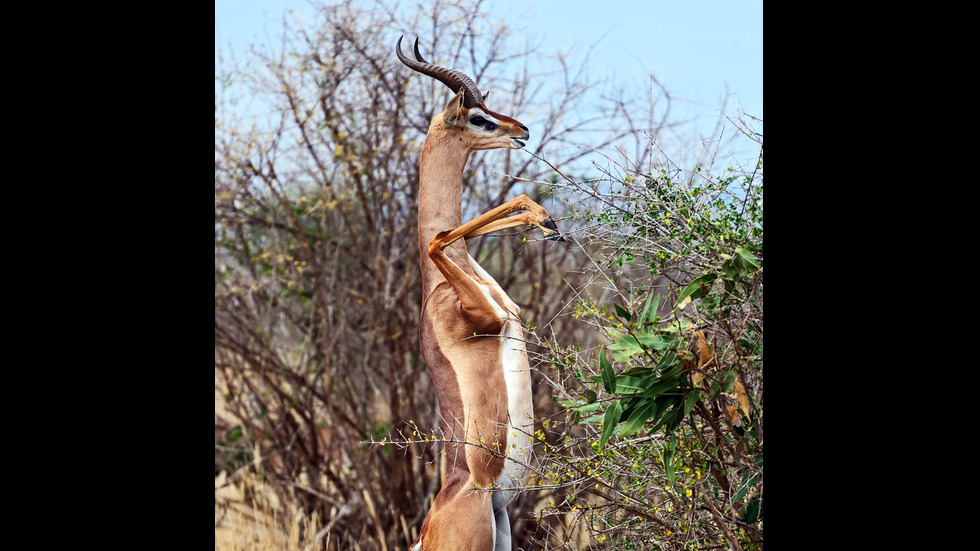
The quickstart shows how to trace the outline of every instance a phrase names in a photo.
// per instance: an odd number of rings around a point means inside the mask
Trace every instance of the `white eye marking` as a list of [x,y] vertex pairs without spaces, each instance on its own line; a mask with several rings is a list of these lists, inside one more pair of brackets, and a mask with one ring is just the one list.
[[472,126],[488,131],[492,131],[497,128],[499,123],[487,114],[481,111],[473,110],[470,115],[469,122]]

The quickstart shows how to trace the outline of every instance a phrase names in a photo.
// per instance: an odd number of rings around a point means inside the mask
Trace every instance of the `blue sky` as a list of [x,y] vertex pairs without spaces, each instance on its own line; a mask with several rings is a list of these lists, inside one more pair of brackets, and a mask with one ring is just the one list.
[[736,95],[748,113],[762,117],[763,59],[763,19],[762,0],[597,0],[586,1],[564,0],[500,1],[495,3],[514,15],[509,18],[541,33],[545,43],[559,51],[572,47],[583,52],[596,43],[589,62],[595,70],[609,70],[621,79],[636,79],[641,85],[651,73],[674,95],[712,109],[716,108],[726,93]]
[[[571,51],[576,60],[592,47],[589,64],[599,76],[615,78],[617,82],[634,84],[641,90],[648,90],[648,75],[653,74],[679,102],[674,112],[686,118],[697,117],[699,128],[711,132],[726,94],[744,108],[747,113],[763,119],[763,0],[486,0],[485,5],[492,13],[505,16],[513,28],[532,33],[550,51]],[[215,0],[215,46],[231,46],[237,55],[244,54],[251,42],[274,43],[282,25],[282,14],[291,9],[300,14],[311,13],[305,0]]]
[[[621,78],[631,78],[652,73],[675,95],[714,107],[726,92],[736,95],[749,113],[762,117],[763,75],[763,0],[532,0],[492,0],[489,4],[495,13],[505,14],[514,25],[530,29],[556,50],[572,48],[582,52],[598,42],[591,61],[595,67],[608,68]],[[303,0],[215,0],[215,29],[223,44],[231,43],[242,52],[250,41],[266,41],[279,31],[283,12],[289,8],[307,14],[308,6]]]

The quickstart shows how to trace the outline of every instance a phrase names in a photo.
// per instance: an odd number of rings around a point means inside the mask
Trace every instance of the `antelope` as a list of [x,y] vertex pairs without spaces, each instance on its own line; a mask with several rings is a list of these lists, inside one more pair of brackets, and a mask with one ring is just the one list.
[[463,73],[428,63],[420,54],[416,37],[413,60],[401,51],[401,37],[395,47],[401,63],[448,86],[455,95],[443,111],[432,118],[421,153],[418,198],[418,226],[422,284],[421,347],[435,390],[445,439],[446,471],[442,487],[426,516],[412,551],[439,551],[453,549],[510,551],[511,533],[507,509],[523,480],[530,455],[533,420],[530,368],[524,343],[520,309],[501,287],[467,252],[465,239],[517,226],[536,226],[552,239],[564,241],[549,213],[524,193],[464,224],[462,220],[461,187],[465,165],[472,151],[501,148],[522,149],[530,135],[527,127],[515,119],[491,111],[473,80]]

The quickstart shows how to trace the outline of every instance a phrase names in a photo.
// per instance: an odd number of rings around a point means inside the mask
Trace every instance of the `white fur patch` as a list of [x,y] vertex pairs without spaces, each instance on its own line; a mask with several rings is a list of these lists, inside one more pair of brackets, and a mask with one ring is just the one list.
[[[470,256],[470,266],[481,280],[495,289],[507,301],[503,308],[494,301],[488,288],[485,292],[505,323],[501,331],[500,354],[508,395],[508,444],[505,453],[511,460],[505,461],[503,472],[496,483],[503,488],[510,488],[520,485],[526,471],[522,463],[529,463],[532,446],[530,435],[533,431],[533,409],[530,385],[530,370],[525,346],[522,322],[517,315],[520,310],[489,274]],[[494,491],[494,508],[505,505],[515,497],[515,492]]]
[[472,120],[475,116],[479,116],[491,122],[497,126],[501,126],[502,122],[483,110],[477,107],[469,109],[469,117],[467,120],[468,125],[473,129],[480,132],[488,132],[493,131],[481,126],[474,125],[468,121]]

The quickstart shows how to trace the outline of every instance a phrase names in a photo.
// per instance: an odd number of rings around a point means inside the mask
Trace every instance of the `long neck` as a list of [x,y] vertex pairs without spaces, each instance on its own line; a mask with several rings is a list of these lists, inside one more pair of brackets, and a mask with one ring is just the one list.
[[[453,144],[451,136],[430,130],[421,154],[418,206],[418,222],[423,298],[427,296],[444,278],[427,254],[428,245],[434,236],[440,232],[452,230],[462,225],[461,204],[461,189],[463,172],[470,152]],[[470,271],[464,239],[447,246],[446,255],[464,271]]]

